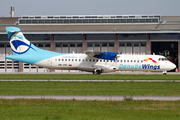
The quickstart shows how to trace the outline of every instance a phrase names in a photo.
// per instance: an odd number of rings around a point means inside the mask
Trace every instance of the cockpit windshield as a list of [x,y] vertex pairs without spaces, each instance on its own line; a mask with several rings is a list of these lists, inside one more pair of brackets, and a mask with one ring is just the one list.
[[159,58],[158,61],[168,61],[168,59],[166,58]]

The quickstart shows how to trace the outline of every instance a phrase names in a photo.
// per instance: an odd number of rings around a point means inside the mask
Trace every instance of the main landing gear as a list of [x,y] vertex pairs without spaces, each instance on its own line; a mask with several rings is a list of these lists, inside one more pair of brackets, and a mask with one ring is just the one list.
[[94,69],[93,74],[101,74],[102,72],[102,70],[98,69]]

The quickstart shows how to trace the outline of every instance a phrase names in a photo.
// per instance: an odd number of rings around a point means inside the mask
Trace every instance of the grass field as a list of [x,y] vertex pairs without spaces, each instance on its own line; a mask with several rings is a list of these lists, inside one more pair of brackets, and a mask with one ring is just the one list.
[[42,99],[37,99],[27,100],[23,99],[9,100],[4,100],[0,99],[0,119],[5,120],[47,120],[51,119],[70,120],[145,120],[143,119],[150,120],[179,120],[180,118],[180,101],[74,101],[76,100],[67,101],[47,99],[48,100]]
[[[13,99],[15,100],[0,99],[0,120],[42,120],[52,120],[56,119],[65,120],[145,120],[180,120],[180,101],[132,101],[127,99],[124,101],[85,101],[67,100],[39,99]],[[121,95],[126,96],[130,95],[149,96],[180,96],[180,82],[59,82],[57,81],[53,82],[49,81],[43,82],[36,82],[30,81],[26,82],[0,81],[0,95]],[[48,80],[52,79],[57,80],[61,79],[62,80],[66,79],[79,80],[98,80],[102,79],[109,80],[120,80],[118,79],[127,80],[180,80],[180,75],[116,75],[89,75],[84,74],[80,75],[74,74],[32,74],[0,74],[0,79],[41,79]]]
[[180,80],[180,75],[136,75],[130,74],[126,75],[120,74],[103,74],[99,75],[85,74],[0,74],[0,79],[38,79],[55,80]]
[[17,82],[11,81],[1,81],[0,84],[0,95],[119,95],[126,96],[124,95],[143,96],[180,96],[180,83],[178,82],[65,82],[53,81],[55,82],[47,81],[46,82],[32,81]]

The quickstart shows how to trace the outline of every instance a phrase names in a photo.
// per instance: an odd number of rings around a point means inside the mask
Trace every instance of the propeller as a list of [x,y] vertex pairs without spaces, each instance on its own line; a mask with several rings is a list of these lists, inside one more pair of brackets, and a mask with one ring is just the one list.
[[117,60],[120,56],[121,55],[117,52],[116,51],[115,60],[115,66],[117,66]]

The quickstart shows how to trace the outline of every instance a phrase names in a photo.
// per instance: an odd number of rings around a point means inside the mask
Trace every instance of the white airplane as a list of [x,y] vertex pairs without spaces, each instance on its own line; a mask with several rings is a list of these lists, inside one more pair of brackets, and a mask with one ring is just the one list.
[[20,29],[16,27],[6,27],[6,31],[9,39],[13,55],[7,56],[5,57],[8,59],[14,60],[39,66],[52,69],[65,70],[79,70],[84,71],[91,72],[94,74],[99,74],[107,72],[122,71],[163,71],[163,74],[165,74],[170,70],[176,68],[176,65],[169,61],[163,56],[159,55],[125,55],[117,53],[111,52],[104,52],[86,51],[85,54],[65,53],[59,53],[45,50],[38,48],[26,39]]

